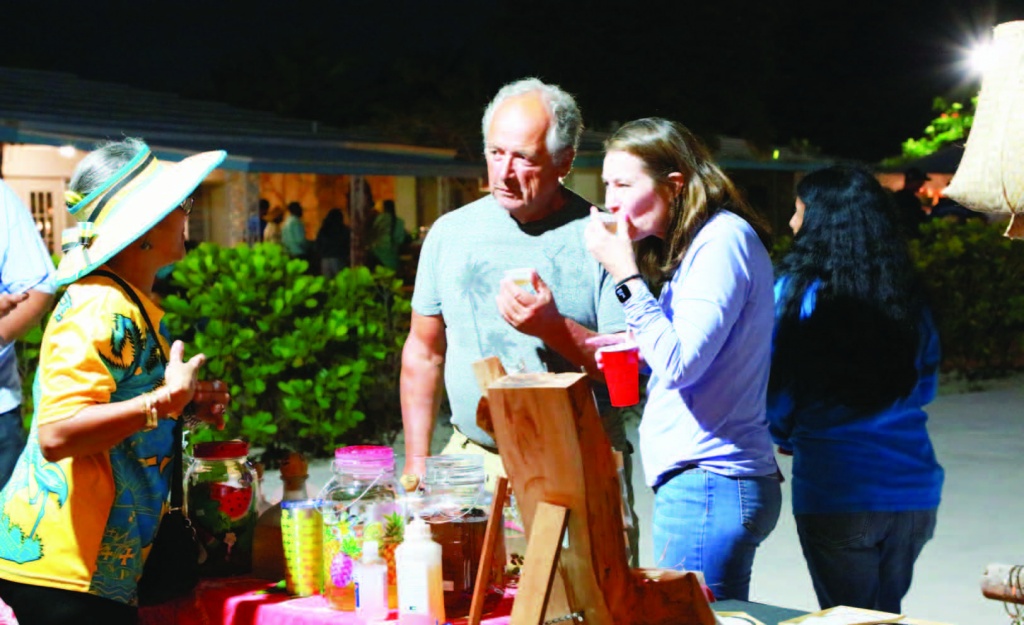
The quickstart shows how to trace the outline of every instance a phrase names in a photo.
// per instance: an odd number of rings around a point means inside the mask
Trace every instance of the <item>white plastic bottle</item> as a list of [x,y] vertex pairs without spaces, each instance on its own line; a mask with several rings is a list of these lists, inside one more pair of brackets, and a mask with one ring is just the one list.
[[354,565],[356,615],[365,623],[374,623],[387,620],[389,613],[388,602],[387,565],[379,556],[378,541],[368,540],[363,543],[362,560]]
[[442,550],[440,545],[432,540],[430,526],[420,517],[407,524],[403,541],[397,548],[395,554],[396,562],[400,625],[411,624],[421,624],[438,625],[445,622],[442,568]]

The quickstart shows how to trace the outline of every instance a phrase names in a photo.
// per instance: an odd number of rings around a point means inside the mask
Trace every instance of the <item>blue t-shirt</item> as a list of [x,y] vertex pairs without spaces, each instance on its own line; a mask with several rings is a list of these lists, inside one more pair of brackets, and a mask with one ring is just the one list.
[[[565,189],[566,203],[557,213],[538,221],[520,224],[490,195],[445,215],[435,222],[423,243],[411,307],[422,316],[442,315],[446,328],[445,384],[452,410],[452,423],[471,440],[492,447],[494,440],[476,425],[476,408],[481,396],[471,363],[489,356],[498,356],[507,371],[534,371],[568,372],[579,370],[537,338],[519,332],[502,318],[495,302],[505,270],[532,267],[552,291],[559,313],[587,328],[604,334],[624,331],[623,313],[614,293],[614,282],[585,249],[583,231],[589,219],[590,203]],[[607,410],[607,389],[595,383],[595,392],[612,444],[621,450],[625,441],[619,411]]]
[[[0,181],[0,293],[20,293],[30,289],[51,294],[55,292],[54,267],[29,211],[6,184]],[[18,372],[14,340],[5,345],[0,344],[0,413],[6,412],[20,405],[22,401],[21,382]]]
[[[797,410],[791,396],[783,391],[768,396],[768,414],[773,438],[782,447],[791,449],[794,455],[792,482],[794,514],[921,510],[934,509],[939,505],[945,473],[937,461],[926,427],[927,415],[922,408],[935,398],[940,357],[939,337],[930,313],[925,309],[920,322],[920,340],[917,358],[918,383],[909,395],[876,414],[864,415],[861,410],[837,404],[816,403]],[[804,295],[801,305],[801,319],[813,314],[817,288],[812,286]],[[782,291],[786,281],[784,276],[776,285],[776,298]]]
[[765,410],[773,322],[772,265],[766,249],[748,223],[732,212],[720,211],[698,232],[679,266],[657,301],[646,287],[639,287],[625,305],[627,322],[651,371],[647,401],[639,431],[641,452],[647,484],[655,486],[666,472],[691,464],[722,475],[740,477],[771,475],[777,471]]

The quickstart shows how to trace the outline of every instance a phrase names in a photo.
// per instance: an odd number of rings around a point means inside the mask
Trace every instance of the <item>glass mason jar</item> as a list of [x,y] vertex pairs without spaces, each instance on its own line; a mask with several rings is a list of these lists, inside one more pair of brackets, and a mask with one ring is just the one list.
[[215,577],[250,573],[252,566],[252,548],[257,514],[258,480],[255,469],[247,460],[248,444],[241,440],[196,443],[192,460],[185,477],[185,510],[195,529],[201,547],[200,564],[200,575]]
[[353,575],[353,565],[361,559],[363,540],[378,541],[380,557],[387,563],[389,604],[392,609],[397,608],[397,578],[394,553],[404,536],[405,522],[404,490],[394,475],[395,464],[393,449],[383,446],[351,446],[336,449],[333,476],[319,494],[324,533],[323,542],[324,594],[333,609],[355,611],[355,585]]
[[[433,539],[442,546],[442,569],[444,584],[445,616],[450,620],[465,617],[469,612],[483,547],[492,496],[485,488],[484,458],[480,455],[465,454],[426,457],[426,473],[424,479],[426,505],[421,513],[431,525]],[[504,577],[505,557],[503,541],[497,540],[484,605],[484,613],[492,611],[504,595]]]

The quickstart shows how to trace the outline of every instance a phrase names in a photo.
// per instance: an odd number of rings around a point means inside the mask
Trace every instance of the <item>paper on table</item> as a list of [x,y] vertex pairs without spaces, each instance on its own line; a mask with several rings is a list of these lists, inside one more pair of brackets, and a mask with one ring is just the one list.
[[764,623],[744,612],[716,612],[716,625],[764,625]]
[[860,625],[893,624],[911,625],[914,621],[906,618],[904,615],[844,606],[838,606],[832,608],[807,615],[784,621],[779,625]]

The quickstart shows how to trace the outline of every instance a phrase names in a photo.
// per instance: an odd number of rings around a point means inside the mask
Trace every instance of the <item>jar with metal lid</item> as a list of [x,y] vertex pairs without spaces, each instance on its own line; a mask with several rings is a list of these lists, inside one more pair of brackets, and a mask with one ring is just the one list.
[[324,531],[324,595],[334,609],[355,611],[355,581],[353,576],[354,564],[362,559],[362,546],[365,539],[378,542],[380,557],[387,563],[389,604],[392,609],[397,607],[397,579],[394,554],[397,546],[403,541],[406,517],[403,488],[396,478],[394,452],[389,446],[351,446],[336,449],[333,476],[319,494]]
[[247,442],[240,440],[199,443],[195,445],[192,461],[185,476],[185,503],[186,513],[194,526],[201,549],[200,560],[200,575],[213,577],[245,574],[251,572],[253,539],[257,515],[258,481],[255,469],[247,460],[249,448]]
[[[457,619],[468,615],[483,549],[492,496],[485,488],[484,458],[480,455],[462,454],[426,457],[426,472],[423,482],[426,503],[420,514],[431,524],[433,540],[441,545],[445,614],[448,619]],[[492,611],[504,595],[504,577],[505,557],[503,541],[497,540],[484,600],[484,613]]]

